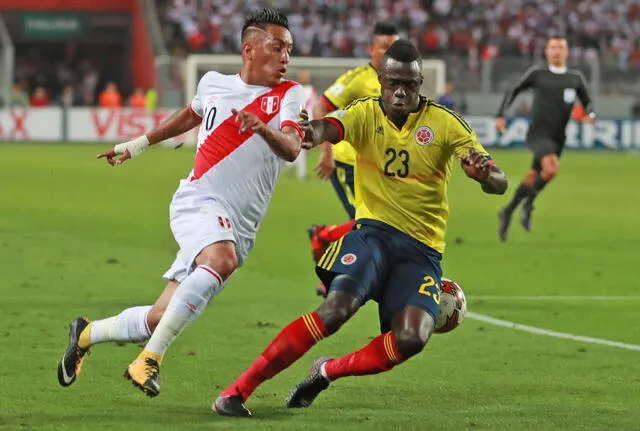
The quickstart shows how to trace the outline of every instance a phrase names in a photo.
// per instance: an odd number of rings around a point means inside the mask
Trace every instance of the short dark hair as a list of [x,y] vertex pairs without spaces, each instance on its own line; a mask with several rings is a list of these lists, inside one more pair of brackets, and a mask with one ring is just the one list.
[[555,32],[551,32],[547,38],[547,42],[551,41],[549,40],[560,39],[566,39],[566,37],[561,33]]
[[398,33],[396,26],[394,24],[385,22],[377,22],[374,27],[373,32],[373,36],[380,35],[397,35]]
[[406,39],[398,39],[388,48],[384,55],[385,58],[390,58],[400,62],[404,62],[406,63],[410,62],[417,61],[421,64],[422,62],[420,54],[418,50],[412,42]]
[[274,25],[286,28],[288,31],[289,27],[287,16],[277,10],[270,8],[265,8],[261,10],[251,12],[245,19],[242,29],[241,37],[244,37],[246,30],[250,27],[255,27],[264,30],[267,25]]

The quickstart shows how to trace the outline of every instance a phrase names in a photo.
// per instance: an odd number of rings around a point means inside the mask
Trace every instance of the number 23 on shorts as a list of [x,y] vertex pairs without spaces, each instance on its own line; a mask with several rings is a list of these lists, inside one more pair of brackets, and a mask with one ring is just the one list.
[[[421,285],[419,289],[419,293],[424,295],[433,297],[436,304],[440,304],[440,295],[441,289],[435,281],[433,277],[429,276],[425,276],[423,279],[424,282]],[[429,288],[435,286],[436,291],[429,290]]]

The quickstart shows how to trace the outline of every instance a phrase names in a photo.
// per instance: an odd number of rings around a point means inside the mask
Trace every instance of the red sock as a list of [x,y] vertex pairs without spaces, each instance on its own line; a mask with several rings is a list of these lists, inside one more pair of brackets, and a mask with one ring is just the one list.
[[376,374],[391,370],[394,366],[403,361],[397,349],[393,332],[388,332],[377,337],[368,344],[359,350],[337,359],[327,361],[324,366],[327,377],[331,380],[335,380],[342,377],[351,376]]
[[299,318],[288,325],[275,337],[264,351],[242,375],[220,395],[225,396],[240,394],[245,401],[262,382],[273,377],[280,372],[287,368],[308,351],[316,343],[328,335],[327,331],[317,312],[313,312]]
[[353,219],[345,223],[339,225],[335,225],[327,226],[320,231],[318,235],[321,239],[328,242],[332,242],[336,241],[341,238],[349,232],[353,227],[355,221]]

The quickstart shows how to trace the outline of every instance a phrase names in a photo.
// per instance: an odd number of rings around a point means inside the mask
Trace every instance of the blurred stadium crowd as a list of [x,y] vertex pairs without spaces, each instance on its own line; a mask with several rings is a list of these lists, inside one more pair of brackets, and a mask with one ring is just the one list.
[[304,2],[283,0],[264,1],[248,0],[233,2],[222,0],[165,0],[160,2],[161,14],[167,25],[165,36],[170,45],[186,47],[191,51],[218,53],[239,52],[239,34],[244,10],[271,5],[287,11],[297,46],[297,54],[308,56],[365,57],[369,34],[367,30],[378,19],[392,21],[427,54],[455,53],[459,55],[474,55],[486,58],[504,55],[531,56],[539,52],[548,34],[559,33],[566,35],[572,48],[571,54],[574,59],[598,55],[615,57],[623,70],[640,59],[640,0],[558,0],[551,2],[544,0],[312,0]]
[[[518,59],[518,65],[540,59],[543,43],[550,34],[563,34],[568,38],[571,48],[571,61],[575,64],[597,58],[609,81],[637,80],[635,76],[640,68],[640,0],[439,0],[312,0],[304,1],[278,0],[263,1],[257,0],[156,0],[166,44],[173,55],[180,58],[191,52],[206,53],[237,53],[240,47],[239,35],[245,10],[269,6],[287,11],[296,44],[295,54],[306,56],[367,57],[369,30],[377,19],[393,21],[407,38],[411,38],[426,56],[437,56],[448,61],[451,70],[465,70],[468,76],[479,76],[482,59]],[[141,89],[134,89],[124,96],[100,69],[99,63],[70,43],[62,54],[49,59],[35,47],[22,53],[16,60],[16,83],[8,104],[15,106],[58,104],[68,106],[90,105],[123,106],[147,103],[154,98]]]
[[67,107],[80,106],[98,106],[109,108],[127,106],[139,108],[155,106],[157,93],[152,89],[146,91],[140,88],[133,89],[129,94],[123,95],[115,82],[113,82],[101,66],[105,64],[101,56],[105,56],[104,52],[95,52],[89,47],[80,47],[79,43],[71,42],[62,45],[62,49],[53,49],[49,46],[34,44],[27,45],[24,49],[17,50],[15,65],[15,81],[5,105],[12,107],[21,107],[30,106],[34,107],[57,106]]

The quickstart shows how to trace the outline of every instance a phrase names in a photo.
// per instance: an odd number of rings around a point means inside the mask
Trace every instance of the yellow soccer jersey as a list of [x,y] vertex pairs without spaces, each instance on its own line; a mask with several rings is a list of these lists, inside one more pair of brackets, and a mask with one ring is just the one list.
[[[321,99],[329,109],[331,111],[344,108],[356,99],[367,97],[379,96],[381,92],[376,70],[370,63],[350,70],[342,75],[326,90]],[[355,164],[355,152],[351,146],[346,142],[335,144],[333,148],[334,160],[351,165]]]
[[403,128],[399,130],[384,114],[379,96],[357,100],[344,109],[335,112],[326,117],[340,128],[342,134],[341,138],[350,142],[356,152],[355,175],[356,219],[365,218],[377,220],[392,226],[442,253],[445,247],[445,235],[449,213],[447,190],[454,159],[461,159],[472,147],[489,158],[491,157],[478,142],[476,133],[458,114],[423,97],[418,111],[410,114]]

